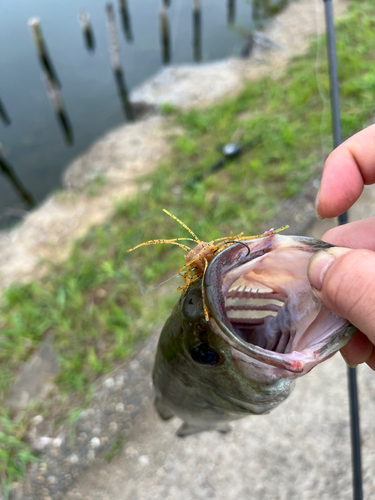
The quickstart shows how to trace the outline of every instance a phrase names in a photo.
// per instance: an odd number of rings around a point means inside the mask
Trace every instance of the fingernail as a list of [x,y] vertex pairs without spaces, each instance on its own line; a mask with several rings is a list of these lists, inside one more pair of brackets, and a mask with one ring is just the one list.
[[316,197],[315,204],[315,210],[317,219],[321,221],[322,220],[324,220],[324,218],[319,215],[318,210],[320,199],[320,187]]
[[312,286],[317,290],[321,290],[323,279],[325,274],[327,270],[334,261],[334,257],[325,251],[319,251],[311,260],[308,269],[308,277]]
[[319,291],[321,290],[324,277],[327,271],[335,259],[351,251],[350,249],[339,247],[334,247],[327,250],[317,252],[310,260],[308,268],[308,278],[312,286]]

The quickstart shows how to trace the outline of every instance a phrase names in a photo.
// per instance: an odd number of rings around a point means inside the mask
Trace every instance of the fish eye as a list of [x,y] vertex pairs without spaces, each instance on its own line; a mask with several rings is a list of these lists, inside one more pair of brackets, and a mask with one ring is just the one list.
[[190,352],[192,359],[199,364],[210,365],[212,366],[217,364],[220,360],[219,354],[205,343],[201,343],[192,348]]

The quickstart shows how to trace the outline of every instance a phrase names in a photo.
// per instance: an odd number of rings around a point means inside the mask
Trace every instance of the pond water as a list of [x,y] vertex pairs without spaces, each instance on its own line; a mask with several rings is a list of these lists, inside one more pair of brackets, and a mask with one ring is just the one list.
[[[3,156],[14,169],[19,179],[38,203],[48,194],[61,186],[61,174],[69,162],[109,129],[125,121],[112,72],[108,46],[105,0],[18,0],[15,2],[2,2],[0,21],[0,101],[11,121],[8,126],[0,115],[0,140]],[[202,61],[206,62],[240,54],[246,42],[238,33],[249,31],[256,20],[269,17],[286,4],[286,0],[244,0],[201,0],[202,40]],[[159,70],[162,65],[159,18],[160,1],[154,0],[127,0],[133,42],[126,41],[119,13],[120,0],[113,3],[119,37],[121,61],[128,90],[140,84]],[[67,145],[46,92],[46,87],[36,53],[28,21],[33,16],[39,17],[49,53],[61,84],[61,93],[74,133],[74,145]],[[169,0],[168,14],[171,33],[171,64],[193,63],[192,26],[192,14],[193,0]],[[18,219],[27,207],[9,181],[0,171],[0,226],[8,225]],[[95,51],[87,51],[78,19],[79,9],[85,9],[90,15],[95,41]],[[231,3],[235,5],[235,27],[228,25],[228,7]]]

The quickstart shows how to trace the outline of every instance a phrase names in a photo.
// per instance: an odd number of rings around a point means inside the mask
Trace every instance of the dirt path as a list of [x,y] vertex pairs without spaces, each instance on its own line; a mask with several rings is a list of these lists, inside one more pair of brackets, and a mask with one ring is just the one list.
[[[145,407],[138,416],[122,453],[109,464],[98,459],[64,500],[195,500],[201,499],[234,500],[249,498],[256,500],[330,500],[334,499],[347,500],[352,498],[348,400],[347,395],[346,367],[339,354],[296,382],[296,387],[290,398],[268,416],[253,416],[234,423],[232,432],[226,435],[209,432],[181,440],[173,435],[179,424],[178,418],[166,423],[160,421],[153,410],[151,384],[147,392]],[[375,498],[375,441],[373,417],[375,413],[375,374],[366,365],[358,368],[361,415],[361,426],[363,449],[364,499]],[[351,221],[375,215],[375,187],[367,189],[350,214]],[[319,237],[329,228],[334,226],[334,220],[314,223],[309,235]]]

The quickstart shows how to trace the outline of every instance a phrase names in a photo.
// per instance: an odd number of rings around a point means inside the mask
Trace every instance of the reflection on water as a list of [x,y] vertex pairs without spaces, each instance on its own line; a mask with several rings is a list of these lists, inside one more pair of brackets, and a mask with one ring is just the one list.
[[125,118],[129,121],[132,121],[134,117],[132,106],[129,100],[128,92],[121,63],[120,52],[120,48],[114,12],[112,4],[106,4],[107,21],[109,41],[109,53],[110,51],[114,76]]
[[132,43],[133,39],[133,37],[131,29],[131,25],[130,16],[128,8],[128,4],[127,0],[119,0],[120,8],[120,15],[122,23],[123,33],[124,31],[125,38],[128,43]]
[[228,0],[228,24],[233,24],[235,20],[235,0]]
[[193,41],[194,59],[196,62],[200,62],[202,58],[201,35],[201,4],[200,0],[194,0],[193,15]]
[[[15,2],[3,2],[0,20],[0,135],[6,165],[12,165],[22,183],[39,203],[50,191],[59,187],[62,171],[70,161],[110,128],[132,118],[132,111],[128,99],[128,91],[141,83],[159,70],[163,62],[177,64],[216,60],[232,55],[240,56],[244,42],[232,24],[249,31],[285,6],[288,0],[200,0],[114,0],[114,15],[119,31],[118,49],[119,67],[115,70],[108,53],[108,35],[106,27],[106,0],[32,0],[19,0]],[[10,221],[1,216],[11,208],[22,208],[28,200],[23,196],[19,197],[20,190],[11,188],[8,181],[0,174],[0,225]],[[27,21],[37,15],[42,21],[43,31],[33,28],[34,44],[31,38]],[[161,28],[160,10],[164,8],[168,29],[166,35]]]
[[10,125],[11,121],[9,116],[5,108],[5,107],[0,98],[0,117],[4,124],[6,125]]
[[18,178],[13,168],[2,156],[1,147],[0,149],[0,170],[4,176],[18,195],[20,199],[24,201],[29,208],[33,208],[35,206],[35,202],[32,196],[22,184]]
[[161,45],[162,61],[164,65],[169,64],[171,59],[170,38],[170,28],[169,24],[168,11],[166,6],[162,6],[160,10],[160,27]]

